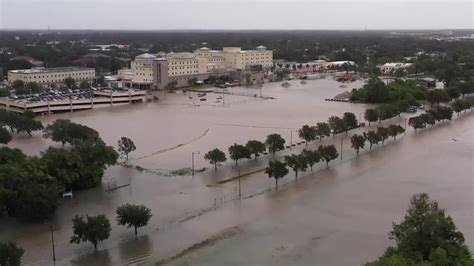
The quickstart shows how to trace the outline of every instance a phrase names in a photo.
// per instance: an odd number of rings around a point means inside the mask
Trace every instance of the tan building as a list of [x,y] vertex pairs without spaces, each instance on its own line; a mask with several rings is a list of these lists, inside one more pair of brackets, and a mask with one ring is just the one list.
[[168,62],[168,71],[169,77],[175,77],[179,76],[192,75],[200,73],[200,60],[195,54],[191,53],[181,52],[183,53],[171,53],[167,54],[166,58]]
[[133,77],[132,82],[139,85],[149,85],[154,83],[155,63],[156,56],[151,54],[146,53],[135,57],[135,61],[131,61],[131,69],[133,73]]
[[210,50],[209,48],[205,47],[198,49],[194,52],[197,56],[207,59],[207,63],[211,65],[208,69],[224,68],[244,69],[248,65],[261,65],[265,68],[269,68],[273,66],[273,53],[271,50],[267,50],[265,46],[260,46],[253,50],[243,50],[239,47],[224,47],[222,51],[218,50]]
[[93,81],[95,78],[95,69],[91,68],[79,67],[62,67],[58,68],[38,68],[18,70],[12,70],[8,71],[8,81],[11,83],[17,80],[21,80],[26,83],[27,82],[35,82],[41,85],[47,85],[59,83],[64,83],[64,80],[69,77],[73,78],[76,82],[87,81]]
[[267,69],[273,66],[273,52],[260,45],[254,50],[243,50],[238,47],[226,47],[221,50],[214,50],[204,47],[196,50],[192,53],[186,52],[175,53],[143,54],[138,56],[131,63],[131,67],[130,72],[133,73],[132,83],[134,87],[151,89],[162,88],[170,81],[177,81],[180,87],[187,85],[189,80],[195,78],[200,81],[207,79],[211,75],[216,76],[234,70],[244,70],[248,67],[258,65],[262,65],[261,69]]

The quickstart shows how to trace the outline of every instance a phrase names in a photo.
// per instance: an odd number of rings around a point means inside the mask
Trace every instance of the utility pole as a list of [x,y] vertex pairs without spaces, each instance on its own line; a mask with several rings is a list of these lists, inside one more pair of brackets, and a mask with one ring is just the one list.
[[222,101],[224,106],[225,104],[225,92],[224,94],[225,91],[223,87],[222,89]]
[[292,148],[292,134],[293,130],[291,130],[290,133],[290,151]]
[[55,250],[54,238],[53,227],[54,226],[50,225],[51,239],[52,243],[52,247],[53,261],[54,262],[56,261]]
[[194,167],[194,152],[192,152],[192,176],[194,177],[195,172]]
[[240,166],[237,166],[238,170],[238,195],[239,199],[241,199],[241,175]]
[[407,118],[405,118],[405,132],[404,133],[406,137],[407,127]]
[[341,161],[343,157],[342,158],[343,150],[343,139],[341,136],[341,144],[340,157]]

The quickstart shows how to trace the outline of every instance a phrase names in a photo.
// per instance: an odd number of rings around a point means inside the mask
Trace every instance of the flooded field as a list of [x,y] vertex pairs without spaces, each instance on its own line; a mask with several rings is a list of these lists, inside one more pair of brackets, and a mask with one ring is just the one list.
[[[379,149],[355,159],[345,135],[342,160],[326,171],[320,164],[313,174],[308,170],[298,182],[293,182],[293,172],[286,177],[280,190],[273,191],[274,182],[261,172],[242,177],[243,200],[236,200],[237,181],[219,184],[215,181],[235,176],[238,172],[230,161],[215,171],[203,158],[203,154],[216,147],[226,151],[234,143],[244,144],[251,139],[263,140],[269,133],[279,133],[290,143],[299,141],[295,131],[303,124],[314,124],[347,111],[362,115],[367,105],[323,101],[341,92],[362,86],[361,82],[349,84],[347,88],[341,88],[336,81],[322,79],[303,85],[294,80],[290,88],[282,88],[279,83],[265,84],[261,93],[276,99],[266,100],[248,96],[224,95],[225,104],[215,102],[221,94],[208,93],[206,102],[197,100],[196,94],[160,94],[160,102],[41,117],[43,123],[49,123],[58,118],[65,118],[95,128],[109,145],[115,146],[119,137],[128,136],[134,140],[138,150],[131,155],[130,163],[149,170],[141,171],[116,165],[107,170],[101,187],[75,193],[74,199],[63,201],[51,223],[30,225],[5,220],[0,226],[0,239],[16,240],[26,251],[23,262],[28,265],[52,265],[52,256],[49,226],[53,224],[57,259],[56,265],[100,265],[149,264],[175,255],[183,250],[232,228],[237,228],[232,233],[209,246],[204,246],[170,262],[179,265],[237,265],[241,264],[280,265],[306,265],[311,262],[326,265],[354,265],[378,257],[389,243],[387,235],[392,221],[402,219],[410,195],[426,191],[445,208],[463,232],[470,247],[474,247],[472,181],[473,171],[474,117],[469,114],[449,123],[444,123],[414,135],[411,130],[402,140],[388,142],[385,149]],[[105,213],[112,222],[111,238],[101,244],[98,252],[94,253],[92,244],[70,245],[71,219],[76,214],[94,214]],[[140,229],[138,238],[128,229],[114,225],[116,207],[125,203],[136,203],[148,205],[154,214],[149,226]],[[18,136],[8,145],[20,148],[30,154],[37,154],[51,145],[57,145],[45,139],[38,133],[34,137]],[[194,176],[169,176],[170,171],[191,167],[193,152],[196,168],[211,168]],[[269,157],[243,162],[241,169],[244,173],[263,168]],[[232,88],[232,92],[251,95],[260,93],[260,89]],[[105,192],[110,188],[128,184],[125,188]],[[340,139],[329,138],[326,142],[339,144]],[[400,117],[391,122],[403,124],[404,118]],[[307,146],[315,149],[319,142]]]

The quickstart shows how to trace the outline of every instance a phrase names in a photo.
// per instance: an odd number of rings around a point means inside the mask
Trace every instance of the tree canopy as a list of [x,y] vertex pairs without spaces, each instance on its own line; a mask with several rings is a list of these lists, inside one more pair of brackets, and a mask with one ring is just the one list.
[[70,239],[70,243],[74,243],[78,244],[81,242],[91,242],[96,250],[98,243],[103,241],[109,238],[110,234],[111,228],[110,222],[105,215],[101,214],[102,215],[92,216],[86,215],[86,217],[76,215],[72,220],[73,224],[73,234]]
[[13,242],[9,242],[5,243],[4,242],[0,242],[0,265],[5,266],[20,266],[21,264],[21,259],[24,253],[24,249],[21,247],[17,246],[17,244]]
[[270,161],[268,166],[266,167],[265,172],[269,177],[270,178],[274,178],[275,180],[275,185],[277,189],[278,187],[278,180],[282,178],[288,174],[290,172],[287,168],[285,163],[277,160],[272,160],[274,161]]
[[212,164],[214,164],[216,171],[217,169],[217,164],[220,163],[225,162],[227,158],[225,153],[219,149],[216,148],[208,152],[204,155],[204,159],[209,161]]
[[401,223],[393,223],[393,230],[389,233],[389,237],[396,242],[396,246],[388,248],[382,258],[377,262],[367,265],[401,265],[403,264],[382,264],[382,262],[406,262],[403,265],[418,265],[418,263],[428,262],[428,265],[471,265],[474,263],[462,233],[458,231],[451,217],[447,215],[444,209],[441,209],[436,201],[432,201],[426,193],[414,195],[410,201],[410,205],[404,218]]
[[130,153],[136,150],[136,147],[134,143],[130,138],[126,137],[122,137],[118,142],[118,152],[125,156],[126,156],[126,160],[128,161],[129,157],[129,153]]
[[272,134],[268,135],[266,140],[265,143],[268,148],[270,152],[274,154],[276,152],[284,149],[284,145],[286,141],[278,134]]
[[149,220],[152,216],[151,211],[147,206],[141,205],[126,204],[117,208],[116,212],[118,225],[124,225],[128,227],[134,227],[135,237],[137,234],[137,228],[139,228],[147,225]]

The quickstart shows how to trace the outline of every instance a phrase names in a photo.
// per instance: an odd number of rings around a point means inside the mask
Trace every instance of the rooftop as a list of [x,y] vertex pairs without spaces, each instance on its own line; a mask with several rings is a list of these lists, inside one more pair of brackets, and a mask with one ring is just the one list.
[[37,68],[27,69],[13,70],[9,70],[9,73],[32,74],[43,73],[53,73],[62,72],[81,71],[85,71],[96,70],[92,68],[82,67],[59,67],[57,68]]

